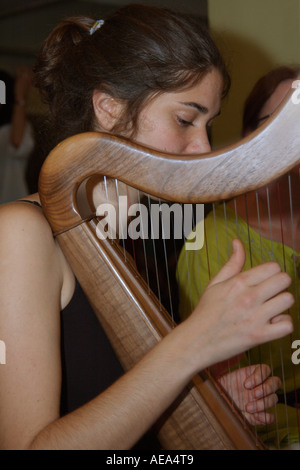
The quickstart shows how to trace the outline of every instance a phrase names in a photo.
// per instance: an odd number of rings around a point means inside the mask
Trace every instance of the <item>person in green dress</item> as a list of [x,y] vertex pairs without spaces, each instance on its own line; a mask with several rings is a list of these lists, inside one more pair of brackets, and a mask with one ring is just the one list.
[[[277,181],[261,189],[219,204],[215,204],[205,219],[205,239],[203,248],[197,251],[182,249],[177,265],[177,277],[179,288],[179,308],[181,320],[187,318],[199,299],[210,280],[228,260],[233,239],[237,238],[241,240],[246,250],[246,258],[244,270],[271,260],[276,261],[292,278],[290,289],[296,300],[294,305],[289,311],[294,320],[295,332],[299,331],[299,294],[300,242],[299,231],[300,221],[299,168],[297,167]],[[212,367],[214,371],[220,378],[229,367],[234,367],[260,363],[270,365],[273,374],[282,378],[282,387],[279,391],[279,402],[275,411],[277,418],[274,428],[262,429],[263,438],[280,447],[299,441],[299,431],[297,421],[297,397],[294,391],[300,388],[300,375],[292,363],[291,337],[287,337],[252,349],[246,354]],[[280,67],[267,74],[257,82],[245,103],[243,121],[243,136],[246,136],[260,126],[270,117],[289,91],[298,74],[297,68]],[[286,400],[290,406],[284,407]]]

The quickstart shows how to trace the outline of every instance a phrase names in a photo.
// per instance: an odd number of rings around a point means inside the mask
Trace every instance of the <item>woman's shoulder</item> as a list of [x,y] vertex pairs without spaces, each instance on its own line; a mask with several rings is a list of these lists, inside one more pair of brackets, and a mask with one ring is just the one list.
[[21,200],[6,204],[0,205],[0,251],[2,258],[5,258],[7,264],[14,265],[16,270],[20,271],[21,266],[27,266],[28,275],[34,279],[34,276],[44,277],[49,282],[54,282],[60,284],[61,298],[61,307],[63,308],[69,301],[73,294],[74,288],[74,276],[58,244],[54,238],[50,227],[39,204],[39,199],[37,194]]
[[0,232],[2,240],[6,238],[14,237],[17,240],[19,236],[24,242],[27,235],[33,241],[43,235],[44,242],[48,241],[51,245],[54,242],[51,229],[44,215],[40,205],[38,195],[32,195],[20,200],[0,205]]
[[45,217],[41,208],[35,203],[39,202],[37,196],[30,196],[27,203],[18,201],[0,205],[0,226],[1,256],[8,262],[16,264],[28,263],[28,267],[38,265],[38,260],[43,261],[45,265],[58,262],[58,250],[57,245],[53,237],[51,229]]

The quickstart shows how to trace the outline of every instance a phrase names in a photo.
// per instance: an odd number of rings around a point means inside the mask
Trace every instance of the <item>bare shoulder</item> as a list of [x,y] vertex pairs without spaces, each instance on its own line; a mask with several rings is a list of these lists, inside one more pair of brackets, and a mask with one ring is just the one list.
[[18,202],[14,202],[0,206],[0,230],[1,248],[6,251],[6,257],[10,252],[12,256],[19,255],[23,252],[29,255],[33,252],[39,253],[43,252],[45,256],[47,251],[53,255],[55,252],[55,242],[51,233],[51,229],[40,208],[32,204]]
[[[0,205],[0,225],[1,235],[19,235],[15,231],[16,229],[27,230],[31,230],[33,237],[36,230],[40,233],[41,230],[45,236],[47,232],[52,239],[51,229],[45,217],[41,208],[37,205],[21,201],[17,201],[10,203]],[[37,202],[33,198],[30,202]]]
[[[56,285],[56,291],[60,290],[61,296],[61,309],[65,306],[72,296],[73,292],[73,274],[59,247],[54,238],[50,227],[45,217],[41,208],[36,205],[17,201],[17,202],[6,204],[0,206],[0,258],[6,271],[10,268],[16,273],[16,278],[20,272],[26,273],[26,277],[32,281],[39,283],[41,279]],[[32,201],[37,199],[31,196]]]

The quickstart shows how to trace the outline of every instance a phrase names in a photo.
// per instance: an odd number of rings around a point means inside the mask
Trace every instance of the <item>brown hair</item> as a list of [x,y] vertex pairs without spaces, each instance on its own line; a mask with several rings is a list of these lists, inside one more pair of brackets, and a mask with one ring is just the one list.
[[252,90],[247,99],[244,106],[243,119],[243,136],[248,132],[252,132],[258,127],[260,111],[264,105],[274,92],[280,83],[286,80],[292,79],[296,79],[300,71],[300,69],[286,66],[281,66],[271,71],[259,79]]
[[130,128],[133,133],[136,129],[138,116],[147,99],[158,93],[173,91],[190,86],[201,78],[214,67],[219,70],[224,80],[224,96],[229,89],[230,81],[223,59],[204,26],[194,18],[156,7],[137,5],[129,5],[118,10],[106,19],[101,28],[90,36],[90,30],[96,19],[84,17],[69,18],[59,23],[45,42],[38,58],[36,69],[36,85],[41,91],[45,101],[49,104],[52,118],[56,128],[58,141],[71,135],[93,129],[94,121],[92,94],[95,89],[107,92],[126,104],[126,111],[114,133]]

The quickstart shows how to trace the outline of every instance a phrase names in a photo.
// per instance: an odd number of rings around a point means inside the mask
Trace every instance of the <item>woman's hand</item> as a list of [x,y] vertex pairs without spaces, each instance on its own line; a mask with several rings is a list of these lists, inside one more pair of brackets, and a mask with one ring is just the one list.
[[294,297],[286,290],[292,281],[286,273],[282,272],[280,266],[274,262],[265,263],[242,272],[245,258],[245,253],[242,243],[238,240],[234,240],[233,244],[234,250],[230,259],[210,282],[193,313],[184,323],[189,330],[191,350],[186,350],[190,357],[195,357],[193,364],[196,368],[199,357],[203,366],[203,357],[207,358],[206,368],[238,355],[243,352],[256,346],[290,334],[293,330],[293,324],[290,316],[284,313],[294,304]]
[[251,425],[260,425],[271,424],[275,421],[275,417],[272,413],[267,413],[266,410],[274,406],[277,402],[278,398],[275,392],[280,388],[281,382],[278,377],[270,377],[270,367],[264,364],[262,365],[255,365],[238,369],[223,376],[219,380],[220,383]]

